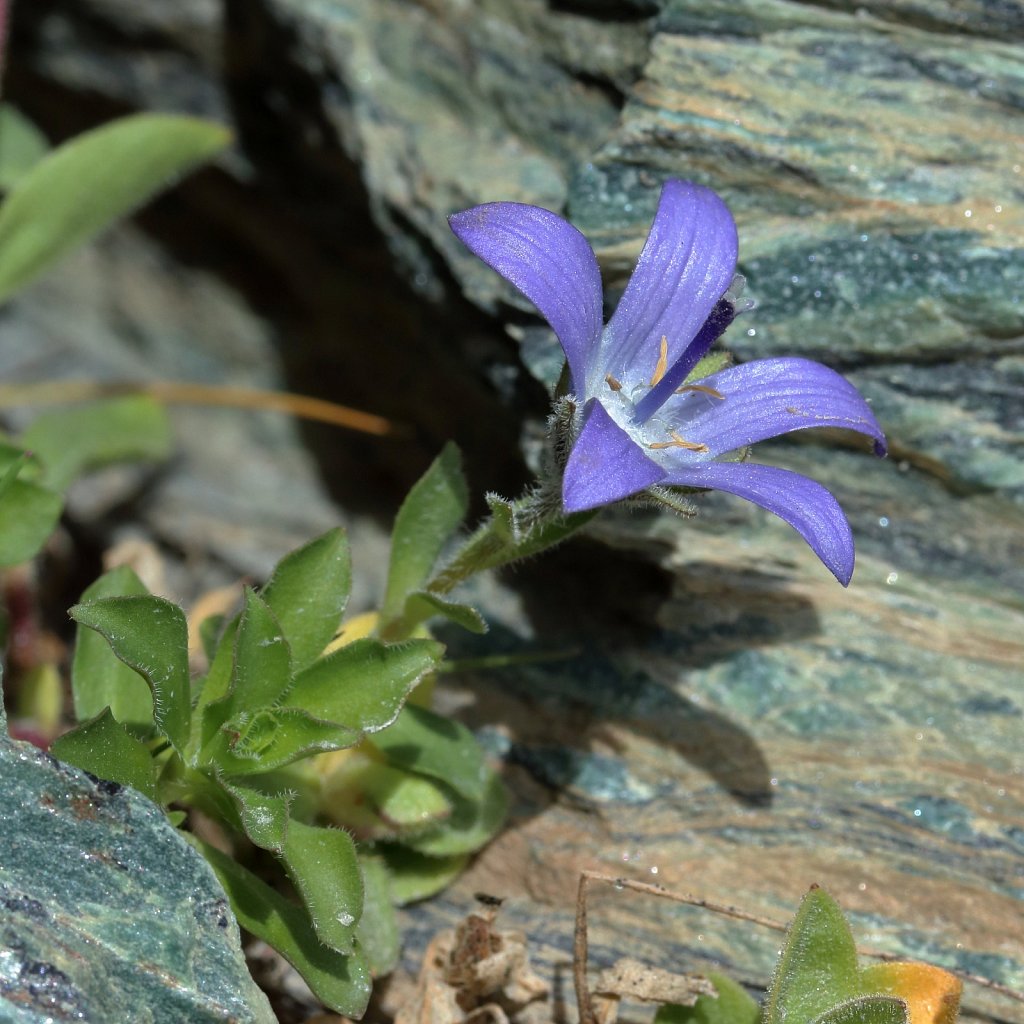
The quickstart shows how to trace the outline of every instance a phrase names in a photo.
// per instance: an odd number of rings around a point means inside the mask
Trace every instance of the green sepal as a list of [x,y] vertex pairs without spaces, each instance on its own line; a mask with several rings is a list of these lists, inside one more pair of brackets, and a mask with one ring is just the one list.
[[444,646],[432,640],[418,639],[388,646],[374,639],[364,638],[353,642],[324,657],[297,675],[291,688],[282,700],[282,705],[302,708],[315,717],[343,724],[367,733],[376,733],[394,722],[408,694],[423,677],[436,666],[444,652]]
[[160,461],[167,457],[171,449],[171,432],[167,413],[162,405],[148,396],[127,396],[46,412],[36,417],[20,438],[22,443],[40,458],[44,468],[43,483],[57,491],[63,491],[82,473],[114,462],[131,461]]
[[[153,704],[151,692],[144,679],[134,670],[117,657],[105,637],[96,631],[79,624],[76,629],[76,636],[71,668],[71,684],[76,720],[81,721],[92,718],[107,707],[118,722],[143,732],[153,729]],[[82,595],[81,603],[86,604],[101,598],[120,596],[142,596],[149,592],[132,569],[125,565],[107,572],[89,586]]]
[[190,704],[187,625],[181,609],[164,599],[147,595],[103,598],[74,606],[69,613],[81,625],[95,630],[106,638],[116,656],[144,677],[152,692],[154,721],[179,753],[184,755],[189,736]]
[[451,804],[451,814],[442,824],[420,835],[414,835],[403,840],[412,850],[434,857],[444,857],[472,852],[479,849],[491,839],[499,830],[507,812],[507,795],[501,779],[496,773],[488,769],[489,776],[485,790],[480,799],[470,800],[453,793],[450,798]]
[[392,764],[442,781],[466,799],[473,801],[482,799],[491,776],[483,758],[483,753],[472,732],[459,722],[445,718],[416,705],[407,704],[392,725],[372,738],[372,743]]
[[299,672],[316,660],[336,634],[348,600],[351,583],[351,566],[347,539],[343,530],[335,528],[285,556],[277,565],[261,596],[278,620],[290,647],[294,671]]
[[369,999],[372,982],[367,962],[358,948],[349,953],[341,953],[321,943],[306,908],[295,905],[215,847],[193,836],[186,836],[208,861],[225,890],[240,926],[278,951],[298,972],[318,999],[334,1012],[356,1019],[362,1016]]
[[359,861],[364,887],[363,909],[356,932],[358,945],[375,977],[387,975],[397,966],[400,952],[400,937],[397,916],[394,905],[390,873],[382,860],[376,857],[360,856]]
[[759,1004],[743,987],[728,977],[717,972],[708,972],[707,977],[717,990],[717,998],[707,995],[699,996],[693,1007],[667,1003],[660,1007],[654,1016],[654,1024],[758,1024],[760,1013]]
[[814,885],[804,897],[791,925],[763,1006],[763,1024],[808,1024],[829,1009],[860,994],[859,973],[855,944],[848,925],[837,903],[826,891]]
[[402,631],[406,636],[421,624],[434,617],[443,618],[474,634],[483,634],[487,632],[488,626],[481,614],[472,606],[447,600],[439,595],[423,591],[419,591],[409,595],[406,601],[401,619]]
[[450,442],[409,492],[397,515],[393,530],[386,592],[381,611],[385,631],[388,623],[402,615],[407,595],[421,588],[428,578],[442,550],[464,519],[468,506],[468,489],[461,467],[461,457],[456,446]]
[[59,759],[106,780],[135,788],[155,802],[159,802],[154,761],[145,745],[127,733],[111,714],[109,709],[104,709],[99,714],[56,739],[51,746],[51,753]]
[[230,133],[222,126],[190,117],[162,114],[142,114],[125,117],[75,137],[49,153],[20,176],[0,206],[0,302],[33,279],[70,250],[151,198],[157,191],[221,151],[230,141]]

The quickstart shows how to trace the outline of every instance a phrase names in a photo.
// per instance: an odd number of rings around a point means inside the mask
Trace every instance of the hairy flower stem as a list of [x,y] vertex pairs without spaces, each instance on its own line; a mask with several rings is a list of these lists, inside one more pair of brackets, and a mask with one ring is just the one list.
[[461,546],[450,561],[427,586],[429,592],[440,595],[447,594],[457,586],[479,572],[504,566],[539,553],[559,544],[588,523],[596,514],[596,509],[564,516],[561,512],[537,512],[533,499],[528,496],[514,503],[492,500],[492,513]]

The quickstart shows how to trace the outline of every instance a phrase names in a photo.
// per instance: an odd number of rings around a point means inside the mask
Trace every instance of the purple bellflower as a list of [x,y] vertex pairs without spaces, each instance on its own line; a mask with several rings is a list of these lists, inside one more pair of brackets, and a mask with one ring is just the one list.
[[672,179],[663,188],[654,222],[636,267],[611,320],[602,326],[602,285],[596,256],[582,233],[555,213],[529,205],[496,201],[451,216],[453,233],[474,253],[532,301],[557,334],[568,363],[571,393],[577,409],[575,434],[562,478],[562,504],[567,514],[598,507],[661,485],[716,489],[736,494],[774,513],[793,526],[843,585],[848,585],[854,566],[854,543],[849,525],[835,497],[814,481],[788,470],[723,457],[764,439],[807,427],[843,427],[871,436],[876,454],[885,455],[885,436],[864,399],[843,377],[821,364],[801,358],[768,358],[730,367],[692,381],[691,372],[736,315],[735,297],[728,291],[735,274],[738,244],[735,222],[723,201],[711,189]]

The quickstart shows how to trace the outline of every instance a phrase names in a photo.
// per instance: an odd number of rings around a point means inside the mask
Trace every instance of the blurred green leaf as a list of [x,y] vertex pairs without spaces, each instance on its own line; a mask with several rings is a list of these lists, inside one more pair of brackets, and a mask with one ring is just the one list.
[[154,719],[158,728],[165,734],[179,753],[184,755],[189,733],[190,704],[187,625],[181,609],[166,600],[150,596],[102,598],[72,607],[69,614],[81,625],[95,630],[106,638],[116,656],[143,676],[149,685],[153,699]]
[[43,482],[57,491],[64,491],[74,479],[85,471],[118,461],[157,461],[166,458],[171,449],[171,432],[166,410],[158,403],[147,396],[126,396],[48,412],[37,416],[21,437],[22,443],[42,460],[44,471]]
[[278,950],[298,971],[318,999],[333,1011],[354,1018],[361,1017],[368,1002],[372,983],[367,963],[358,950],[350,954],[340,953],[322,944],[305,909],[293,904],[216,848],[191,836],[191,841],[206,857],[228,895],[233,910],[241,927]]
[[0,192],[7,191],[33,166],[46,155],[50,147],[45,135],[19,110],[7,103],[0,105]]
[[397,966],[400,950],[400,938],[397,917],[394,907],[390,875],[383,861],[375,857],[360,857],[359,861],[364,885],[363,911],[357,927],[356,936],[362,951],[374,976],[378,977],[388,974]]
[[384,859],[391,875],[392,891],[396,904],[401,905],[427,898],[443,890],[462,872],[468,861],[468,855],[457,855],[449,857],[430,857],[411,850],[407,846],[394,843],[382,843],[377,845],[376,850]]
[[346,606],[351,583],[350,556],[345,532],[340,529],[334,529],[284,557],[276,567],[261,596],[276,617],[290,646],[294,669],[297,673],[310,665],[324,650],[336,633]]
[[155,765],[146,746],[126,732],[111,715],[109,709],[104,709],[98,715],[55,740],[51,747],[51,753],[59,759],[91,773],[99,778],[134,787],[152,800],[158,802]]
[[434,668],[444,652],[443,646],[431,640],[414,640],[394,645],[385,645],[373,639],[359,639],[324,657],[296,676],[293,686],[283,698],[282,705],[300,707],[316,717],[350,726],[365,732],[376,732],[393,722],[409,692],[427,672]]
[[282,859],[289,876],[299,892],[310,915],[320,940],[335,950],[345,952],[352,951],[356,925],[362,912],[363,886],[354,843],[348,833],[340,829],[313,826],[292,819],[288,827]]
[[449,443],[408,494],[397,515],[393,531],[386,594],[381,613],[384,623],[400,618],[407,595],[421,588],[428,578],[442,550],[462,522],[468,506],[468,489],[461,467],[461,460],[457,447]]
[[[93,718],[107,706],[118,722],[140,729],[153,729],[152,695],[144,679],[116,656],[104,636],[94,630],[79,625],[77,629],[71,671],[71,683],[75,714],[78,721]],[[129,567],[118,567],[106,573],[94,582],[82,595],[82,604],[107,597],[146,595],[147,589]]]
[[760,1013],[759,1005],[742,986],[726,976],[716,972],[708,972],[707,976],[714,986],[718,994],[717,998],[701,995],[694,1006],[667,1004],[660,1007],[655,1015],[654,1024],[758,1024]]
[[83,134],[56,148],[20,177],[0,207],[0,302],[22,287],[74,247],[147,201],[158,191],[222,150],[230,142],[230,134],[223,126],[189,117],[160,114],[143,114],[126,117]]
[[63,507],[62,498],[53,491],[35,484],[16,479],[21,464],[14,464],[5,474],[0,497],[0,567],[14,565],[29,560],[39,552],[55,528]]
[[229,774],[243,774],[268,772],[314,754],[349,748],[362,740],[362,733],[342,725],[315,719],[303,710],[295,708],[273,708],[243,714],[225,723],[204,751],[204,759]]
[[477,801],[482,798],[492,776],[484,761],[482,751],[472,733],[462,724],[408,703],[393,724],[372,738],[373,745],[382,752],[390,763],[441,780],[468,800]]
[[847,1001],[836,1006],[815,1018],[814,1024],[909,1024],[909,1017],[906,1003],[899,999],[885,996],[866,996]]
[[807,1024],[831,1008],[858,995],[860,990],[855,944],[848,925],[838,905],[826,891],[815,885],[804,897],[790,927],[763,1009],[764,1024]]
[[414,835],[402,841],[418,852],[434,857],[468,853],[479,849],[497,833],[507,813],[507,795],[500,777],[488,769],[489,777],[484,793],[479,800],[470,800],[453,794],[451,816],[440,825],[420,835]]

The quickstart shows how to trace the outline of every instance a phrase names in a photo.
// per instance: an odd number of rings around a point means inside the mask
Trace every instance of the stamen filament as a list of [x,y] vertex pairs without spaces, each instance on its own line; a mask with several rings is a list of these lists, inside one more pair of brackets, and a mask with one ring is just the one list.
[[650,385],[652,388],[660,382],[666,373],[668,364],[668,348],[667,337],[663,335],[660,342],[660,354],[654,372],[650,381]]
[[683,385],[674,392],[680,394],[687,392],[698,392],[703,393],[720,400],[724,400],[726,396],[713,387],[697,384]]
[[685,439],[675,431],[669,432],[673,440],[666,442],[660,442],[650,443],[646,446],[651,449],[660,450],[676,447],[700,453],[708,453],[709,447],[705,444],[697,442],[692,442]]

